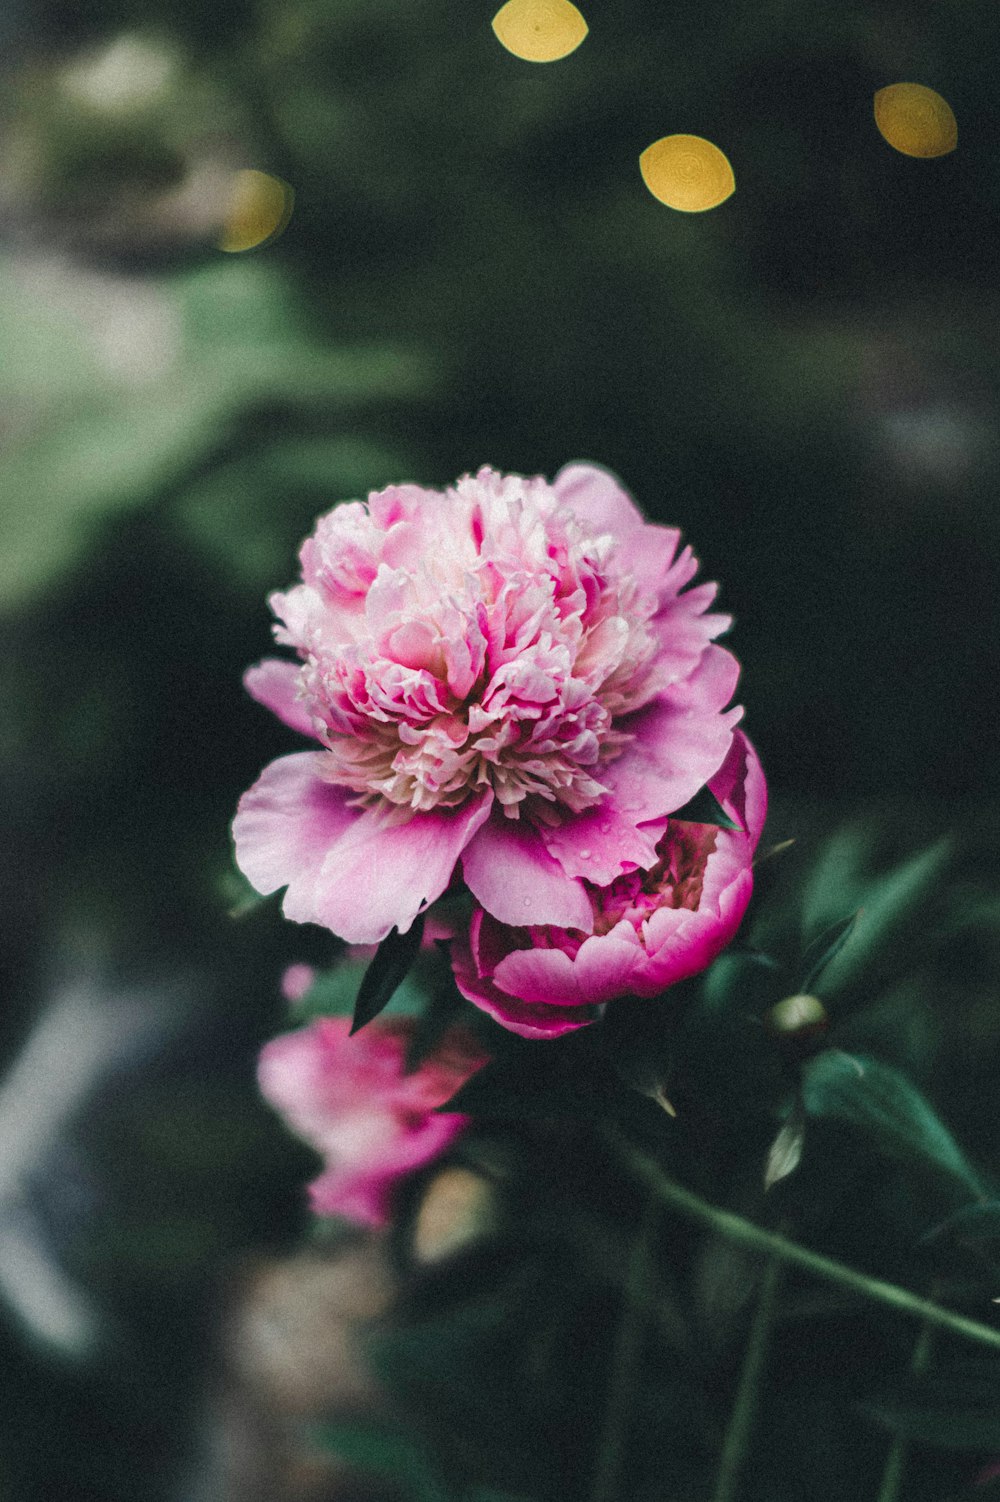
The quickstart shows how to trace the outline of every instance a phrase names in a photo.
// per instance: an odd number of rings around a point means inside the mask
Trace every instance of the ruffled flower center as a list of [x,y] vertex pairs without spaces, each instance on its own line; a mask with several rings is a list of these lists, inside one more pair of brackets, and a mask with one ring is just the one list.
[[[697,910],[700,904],[707,861],[716,846],[719,829],[715,826],[670,819],[666,832],[657,845],[657,862],[652,868],[624,873],[605,888],[586,884],[594,912],[593,935],[605,936],[624,920],[631,924],[642,942],[646,922],[652,913],[663,908]],[[558,948],[574,957],[587,937],[582,931],[547,927],[534,927],[527,931],[531,937],[524,947]]]
[[547,483],[484,470],[441,495],[402,486],[336,509],[321,520],[302,551],[303,583],[271,602],[282,623],[275,634],[303,657],[298,692],[329,755],[326,776],[353,791],[360,805],[394,808],[398,816],[456,806],[488,787],[507,815],[558,823],[564,809],[576,814],[598,803],[606,793],[601,770],[631,738],[618,721],[650,700],[660,687],[652,622],[659,605],[618,562],[613,538],[587,536]]

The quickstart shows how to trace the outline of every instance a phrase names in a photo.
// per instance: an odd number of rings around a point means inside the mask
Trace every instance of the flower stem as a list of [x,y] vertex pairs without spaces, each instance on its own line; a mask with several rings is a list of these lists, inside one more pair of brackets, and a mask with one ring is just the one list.
[[748,1338],[733,1407],[722,1450],[712,1502],[732,1502],[737,1493],[740,1472],[759,1406],[763,1374],[769,1347],[781,1270],[781,1260],[772,1252],[765,1264],[753,1321]]
[[837,1261],[805,1248],[777,1233],[770,1232],[733,1213],[720,1209],[668,1178],[659,1167],[613,1131],[605,1137],[622,1162],[661,1201],[682,1216],[705,1225],[732,1242],[769,1253],[780,1262],[800,1267],[817,1278],[845,1287],[867,1299],[927,1321],[930,1326],[936,1326],[983,1345],[1000,1350],[1000,1330],[944,1308],[904,1288],[866,1275]]
[[641,1354],[643,1330],[643,1312],[647,1305],[646,1293],[650,1278],[650,1255],[658,1207],[657,1195],[650,1193],[632,1244],[622,1295],[622,1301],[612,1355],[607,1404],[591,1495],[591,1502],[615,1502],[619,1495],[630,1396],[638,1369]]
[[[908,1446],[907,1438],[902,1434],[896,1434],[888,1452],[877,1502],[895,1502],[899,1494]],[[930,1359],[933,1334],[933,1326],[925,1318],[919,1329],[910,1365],[911,1373],[918,1376],[927,1369]]]

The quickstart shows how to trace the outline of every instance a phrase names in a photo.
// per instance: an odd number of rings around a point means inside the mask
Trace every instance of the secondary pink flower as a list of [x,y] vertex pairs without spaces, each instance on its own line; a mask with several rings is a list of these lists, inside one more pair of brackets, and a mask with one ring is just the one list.
[[553,1037],[593,1020],[588,1008],[626,994],[647,998],[707,967],[731,939],[743,916],[752,891],[752,859],[766,816],[766,787],[759,761],[747,738],[737,730],[727,759],[707,784],[740,831],[671,819],[657,846],[655,865],[620,877],[604,887],[586,885],[593,918],[587,930],[539,925],[512,927],[501,924],[479,906],[474,913],[468,939],[455,945],[452,958],[458,985],[463,994],[511,1030],[529,1037]]
[[464,1128],[468,1120],[463,1114],[435,1112],[486,1061],[463,1030],[452,1029],[431,1057],[410,1074],[404,1072],[405,1055],[414,1024],[407,1020],[376,1020],[351,1038],[347,1018],[322,1018],[292,1033],[281,1035],[266,1043],[259,1057],[258,1080],[263,1095],[284,1117],[291,1129],[325,1158],[325,1169],[310,1186],[311,1205],[317,1215],[336,1215],[364,1225],[381,1226],[388,1222],[392,1191],[397,1181],[435,1159]]
[[238,865],[264,894],[286,885],[285,916],[324,925],[354,944],[378,942],[395,926],[401,931],[449,885],[460,861],[465,882],[487,911],[502,922],[536,921],[589,930],[593,913],[584,880],[600,884],[653,862],[668,819],[719,768],[729,749],[739,709],[725,710],[739,677],[735,658],[713,643],[730,619],[709,611],[716,586],[687,587],[698,565],[675,529],[647,524],[614,477],[592,464],[565,467],[551,483],[483,470],[442,493],[402,484],[323,515],[301,550],[302,583],[271,598],[278,642],[295,650],[299,662],[267,659],[245,675],[250,694],[323,748],[275,760],[243,797],[233,826]]

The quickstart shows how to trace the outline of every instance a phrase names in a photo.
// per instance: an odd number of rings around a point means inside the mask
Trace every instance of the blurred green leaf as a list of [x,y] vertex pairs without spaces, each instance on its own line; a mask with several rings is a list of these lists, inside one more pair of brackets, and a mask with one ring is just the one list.
[[807,1116],[839,1120],[869,1135],[880,1149],[891,1156],[939,1171],[975,1195],[982,1195],[979,1178],[946,1126],[917,1087],[894,1068],[869,1057],[855,1057],[831,1048],[815,1056],[802,1068],[803,1102]]
[[399,1495],[409,1502],[453,1502],[453,1494],[443,1486],[430,1467],[423,1449],[415,1440],[384,1425],[355,1421],[348,1423],[329,1423],[314,1431],[319,1443],[352,1467],[362,1472],[390,1480],[400,1488]]
[[878,961],[889,944],[903,937],[904,931],[918,916],[933,894],[951,852],[951,842],[945,838],[885,875],[873,879],[862,904],[862,910],[850,941],[824,967],[823,992],[831,996],[857,982],[869,966]]
[[320,341],[277,264],[243,260],[205,266],[152,281],[103,278],[67,267],[0,262],[0,398],[6,418],[0,458],[0,603],[20,603],[70,565],[88,541],[88,524],[99,517],[138,507],[197,472],[236,424],[262,405],[283,405],[316,413],[353,415],[372,400],[406,399],[425,391],[432,378],[431,366],[411,349],[368,343],[339,348]]
[[[309,989],[294,1006],[296,1020],[303,1021],[322,1016],[351,1016],[369,961],[345,957],[329,969],[318,972]],[[421,953],[384,1008],[384,1015],[413,1017],[422,1014],[428,1003],[434,981],[431,956]]]
[[812,993],[828,964],[835,959],[849,939],[861,914],[860,910],[830,927],[807,947],[803,960],[804,976],[800,988],[802,993]]
[[924,1243],[948,1238],[958,1242],[982,1243],[1000,1240],[1000,1200],[992,1200],[963,1207],[927,1231],[921,1239]]

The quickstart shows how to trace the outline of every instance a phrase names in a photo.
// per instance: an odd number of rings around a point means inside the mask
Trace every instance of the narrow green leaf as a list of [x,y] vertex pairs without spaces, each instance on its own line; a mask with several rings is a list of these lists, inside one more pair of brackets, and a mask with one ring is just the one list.
[[951,1133],[917,1087],[896,1069],[869,1057],[855,1057],[830,1048],[812,1058],[803,1069],[803,1102],[807,1116],[837,1119],[870,1135],[880,1149],[889,1155],[940,1172],[978,1197],[982,1192],[979,1179]]
[[726,829],[739,831],[743,828],[725,813],[724,809],[706,784],[681,808],[671,813],[670,818],[694,823],[715,825]]
[[826,966],[834,959],[851,937],[862,910],[860,909],[828,928],[809,945],[803,958],[804,978],[799,989],[803,993],[812,993]]
[[381,942],[363,977],[356,1000],[351,1028],[351,1036],[371,1021],[384,1009],[406,976],[420,948],[424,926],[424,915],[418,915],[408,931],[402,934],[395,929]]

